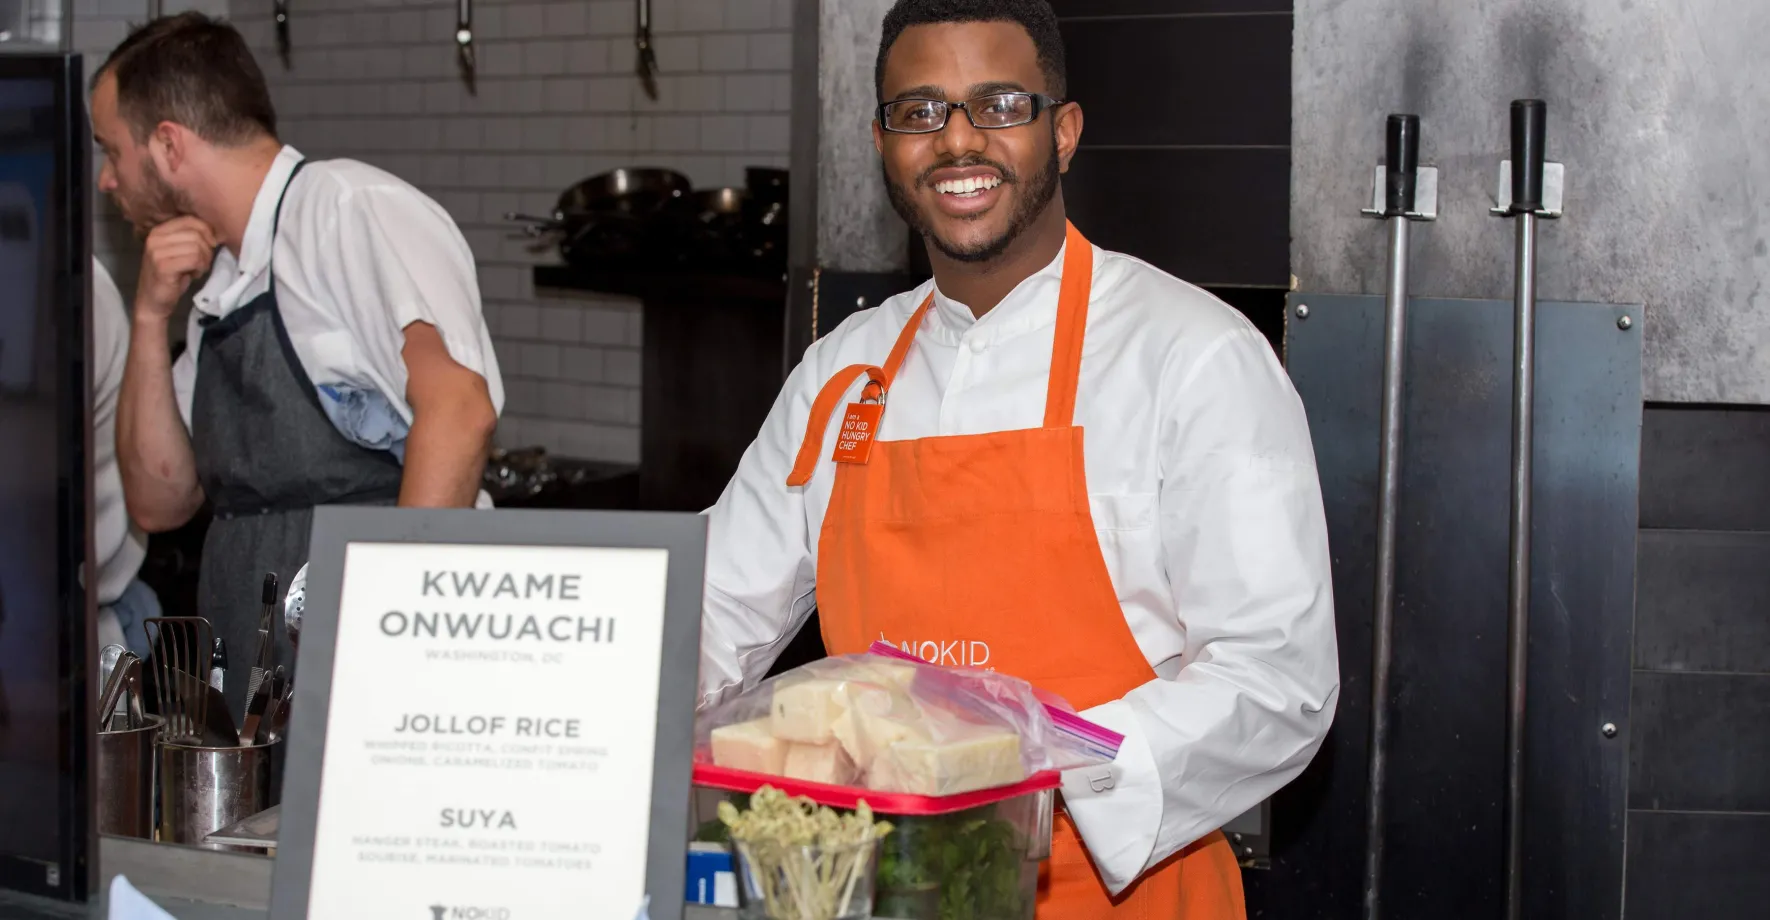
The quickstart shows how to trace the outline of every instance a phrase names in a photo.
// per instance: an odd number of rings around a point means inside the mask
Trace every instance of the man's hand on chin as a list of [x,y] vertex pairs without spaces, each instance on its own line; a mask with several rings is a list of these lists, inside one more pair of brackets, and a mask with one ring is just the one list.
[[152,229],[146,237],[134,306],[137,318],[167,321],[176,309],[179,301],[195,280],[208,273],[218,244],[217,233],[206,223],[195,216],[183,216],[162,223]]

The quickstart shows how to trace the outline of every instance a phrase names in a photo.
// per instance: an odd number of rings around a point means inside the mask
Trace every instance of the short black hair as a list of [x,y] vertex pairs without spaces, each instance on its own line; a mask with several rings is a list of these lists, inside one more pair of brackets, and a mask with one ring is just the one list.
[[875,73],[876,94],[883,103],[883,80],[888,53],[905,29],[915,25],[979,22],[1013,22],[1024,28],[1032,40],[1051,95],[1061,99],[1067,98],[1065,52],[1055,13],[1047,0],[897,0],[884,17]]
[[275,137],[276,117],[264,76],[243,37],[232,25],[194,11],[159,17],[136,28],[113,50],[91,79],[94,90],[106,74],[115,75],[118,111],[140,142],[161,122],[170,121],[182,125],[212,144],[235,147],[266,135]]

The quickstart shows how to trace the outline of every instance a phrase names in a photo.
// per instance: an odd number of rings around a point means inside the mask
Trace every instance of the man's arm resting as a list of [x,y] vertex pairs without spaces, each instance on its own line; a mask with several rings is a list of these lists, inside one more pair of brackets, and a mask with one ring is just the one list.
[[408,372],[407,399],[414,415],[407,441],[399,505],[406,507],[472,507],[479,491],[497,417],[484,377],[454,361],[434,325],[417,321],[404,328],[405,343],[401,353]]
[[117,452],[127,510],[132,520],[146,532],[162,532],[176,529],[191,520],[205,499],[197,475],[190,437],[178,407],[173,385],[167,321],[163,318],[138,316],[133,328],[118,403],[116,430]]

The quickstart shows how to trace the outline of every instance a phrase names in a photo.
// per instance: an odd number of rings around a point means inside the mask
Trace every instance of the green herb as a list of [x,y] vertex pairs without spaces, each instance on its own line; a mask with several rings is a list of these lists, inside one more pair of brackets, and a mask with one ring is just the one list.
[[[729,827],[721,820],[716,817],[703,822],[697,827],[693,837],[693,842],[714,843],[728,845],[732,842]],[[748,806],[749,794],[733,792],[727,792],[720,799],[729,802],[740,809]]]
[[948,815],[899,819],[895,832],[884,846],[876,879],[875,916],[921,920],[1020,920],[1027,906],[1021,892],[1022,873],[1025,867],[1025,845],[1013,823],[996,819],[993,805]]

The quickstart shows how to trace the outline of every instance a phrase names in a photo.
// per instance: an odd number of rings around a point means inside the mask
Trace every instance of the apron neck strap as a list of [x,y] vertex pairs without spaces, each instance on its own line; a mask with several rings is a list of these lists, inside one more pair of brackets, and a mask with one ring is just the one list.
[[1066,241],[1048,385],[1044,428],[1070,427],[1073,422],[1092,277],[1092,246],[1072,224],[1066,222]]
[[280,218],[283,205],[289,191],[296,177],[309,162],[305,157],[296,163],[279,195],[276,208],[273,214],[273,240],[280,222]]
[[266,266],[270,273],[269,288],[275,290],[274,256],[277,233],[280,226],[280,220],[282,209],[288,193],[296,177],[309,161],[305,157],[296,163],[279,195],[273,217],[273,226],[270,241],[270,252],[267,256]]
[[912,346],[917,333],[934,301],[934,294],[932,289],[901,331],[883,367],[884,375],[884,385],[887,389],[894,380]]

